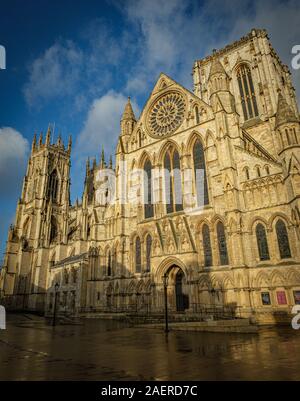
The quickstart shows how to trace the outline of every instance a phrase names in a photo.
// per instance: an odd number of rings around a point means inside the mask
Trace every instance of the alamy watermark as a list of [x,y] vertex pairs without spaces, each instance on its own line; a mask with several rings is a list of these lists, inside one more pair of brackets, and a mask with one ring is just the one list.
[[292,320],[291,324],[293,329],[295,330],[299,330],[300,328],[300,305],[295,305],[292,309],[292,314],[294,314],[295,315]]
[[184,169],[184,171],[177,169],[172,170],[161,168],[152,168],[149,172],[139,168],[127,169],[127,161],[120,161],[117,174],[112,169],[103,169],[97,172],[95,176],[95,202],[102,205],[124,204],[136,205],[163,204],[167,205],[172,203],[182,206],[186,213],[193,214],[197,213],[202,210],[207,198],[207,183],[204,169]]
[[6,69],[6,51],[4,46],[0,45],[0,71],[2,68],[2,70]]
[[0,330],[5,330],[6,328],[6,311],[4,307],[5,306],[0,305]]
[[300,45],[294,45],[292,48],[291,53],[296,55],[292,58],[291,64],[293,69],[295,70],[299,70],[300,68]]

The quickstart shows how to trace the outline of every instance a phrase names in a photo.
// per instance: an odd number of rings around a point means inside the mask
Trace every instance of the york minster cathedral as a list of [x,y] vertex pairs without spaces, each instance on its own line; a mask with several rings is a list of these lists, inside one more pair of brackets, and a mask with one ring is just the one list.
[[130,313],[153,315],[164,311],[164,289],[167,288],[167,300],[170,313],[196,316],[205,308],[229,308],[245,317],[251,317],[258,322],[275,322],[290,314],[292,307],[300,302],[300,123],[296,96],[288,67],[283,64],[270,42],[265,30],[253,29],[249,34],[204,58],[195,61],[192,69],[193,93],[165,74],[161,73],[139,117],[135,116],[129,98],[120,121],[120,133],[116,132],[115,161],[105,159],[102,151],[98,160],[87,160],[83,197],[73,205],[70,201],[70,162],[72,143],[64,144],[59,136],[55,144],[51,140],[51,130],[33,141],[21,195],[17,205],[15,223],[10,227],[0,279],[0,303],[12,310],[36,311],[51,317],[55,307],[60,315],[77,316]]

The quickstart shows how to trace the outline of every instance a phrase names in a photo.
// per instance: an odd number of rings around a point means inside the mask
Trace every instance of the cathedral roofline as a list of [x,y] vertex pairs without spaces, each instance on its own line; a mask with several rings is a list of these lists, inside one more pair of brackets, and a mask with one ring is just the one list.
[[[260,37],[264,38],[265,36],[269,41],[269,37],[266,29],[253,28],[249,33],[243,36],[238,40],[231,43],[223,48],[217,50],[213,53],[204,57],[205,58],[195,60],[194,67],[198,66],[202,66],[207,64],[213,61],[214,57],[218,57],[223,56],[229,52],[235,49],[245,43],[246,43],[254,37]],[[280,65],[286,68],[289,72],[288,66],[282,63],[278,55],[270,43],[270,49]]]

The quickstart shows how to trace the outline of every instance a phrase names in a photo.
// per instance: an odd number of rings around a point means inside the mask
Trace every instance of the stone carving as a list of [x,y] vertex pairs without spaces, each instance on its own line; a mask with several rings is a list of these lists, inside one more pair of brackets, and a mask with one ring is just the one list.
[[184,97],[178,92],[169,92],[158,99],[154,104],[149,114],[148,121],[148,125],[150,132],[153,136],[161,137],[169,135],[173,133],[182,124],[186,107]]

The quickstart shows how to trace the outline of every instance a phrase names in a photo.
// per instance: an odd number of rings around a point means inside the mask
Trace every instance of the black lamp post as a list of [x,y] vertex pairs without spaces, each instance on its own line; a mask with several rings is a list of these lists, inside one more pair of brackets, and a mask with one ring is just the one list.
[[165,333],[167,333],[169,332],[168,321],[168,302],[167,295],[168,279],[168,275],[166,274],[164,274],[162,278],[164,287],[164,293],[165,311]]
[[59,285],[57,282],[54,287],[55,289],[55,293],[54,308],[53,321],[52,325],[55,326],[56,324],[56,317],[57,301],[57,297],[59,286]]

